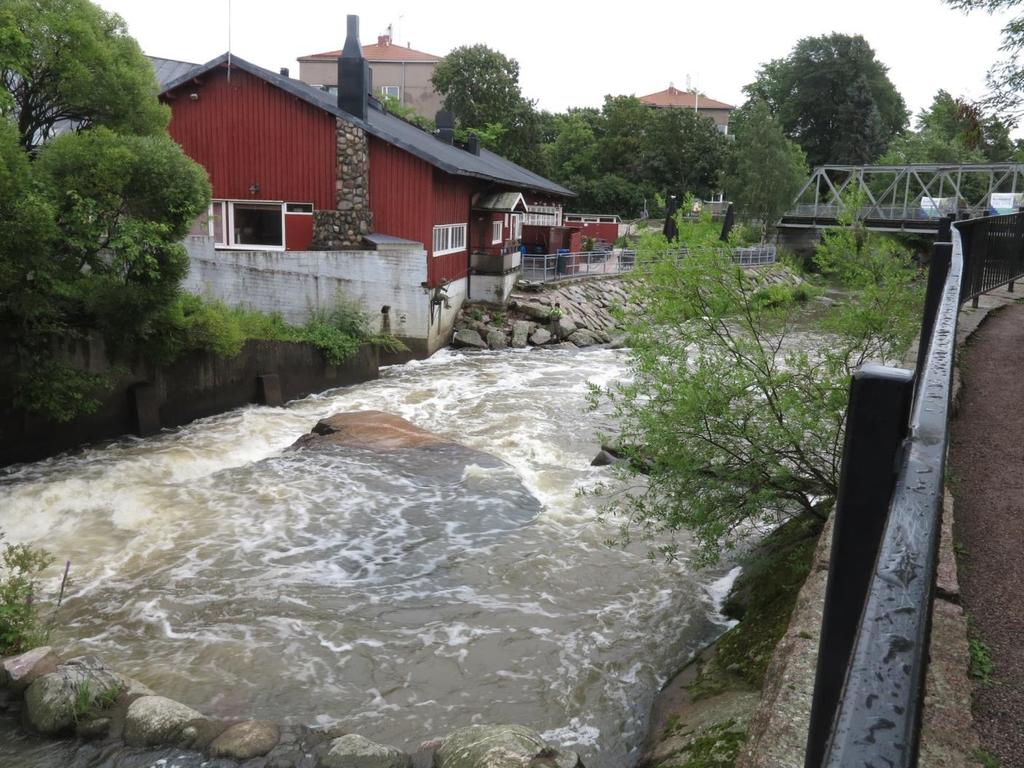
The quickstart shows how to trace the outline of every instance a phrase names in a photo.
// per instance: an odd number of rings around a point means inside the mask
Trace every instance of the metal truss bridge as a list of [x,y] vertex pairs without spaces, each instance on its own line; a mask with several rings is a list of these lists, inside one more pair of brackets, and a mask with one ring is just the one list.
[[852,199],[858,201],[858,209],[853,216],[871,230],[931,234],[938,232],[940,219],[952,213],[957,218],[971,218],[998,213],[1016,212],[1024,202],[1024,164],[1004,163],[980,165],[913,164],[898,166],[866,165],[862,166],[830,165],[816,167],[789,210],[781,217],[779,228],[810,229],[835,225]]

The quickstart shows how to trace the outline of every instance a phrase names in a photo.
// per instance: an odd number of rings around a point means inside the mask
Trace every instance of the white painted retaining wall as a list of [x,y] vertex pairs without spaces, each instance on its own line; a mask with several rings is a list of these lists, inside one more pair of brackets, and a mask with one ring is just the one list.
[[221,300],[227,304],[270,313],[278,312],[290,323],[303,324],[315,310],[332,308],[340,295],[358,302],[370,318],[375,332],[382,328],[382,307],[390,307],[390,332],[405,341],[419,354],[430,354],[450,342],[455,317],[466,296],[466,279],[451,284],[447,290],[449,308],[435,306],[431,317],[431,292],[421,286],[426,280],[427,252],[417,243],[390,245],[380,250],[350,251],[279,251],[215,249],[211,237],[191,236],[184,241],[191,263],[182,287],[189,292]]

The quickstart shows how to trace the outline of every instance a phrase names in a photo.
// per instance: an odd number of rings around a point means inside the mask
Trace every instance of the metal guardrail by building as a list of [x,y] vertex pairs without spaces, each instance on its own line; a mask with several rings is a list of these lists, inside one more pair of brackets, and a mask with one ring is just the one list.
[[[613,275],[631,272],[636,267],[637,251],[628,249],[614,249],[607,251],[594,251],[538,255],[526,255],[522,256],[521,276],[524,281],[549,282],[565,279],[597,275]],[[776,260],[776,247],[772,244],[736,248],[731,251],[734,263],[741,266],[760,266],[773,264]],[[688,252],[686,247],[658,254],[662,258],[684,258]]]
[[939,540],[958,311],[963,303],[986,291],[1024,277],[1024,212],[1018,214],[961,221],[951,227],[951,218],[944,219],[929,271],[917,368],[913,371],[870,365],[856,371],[852,381],[815,686],[804,768],[912,767],[917,765]]

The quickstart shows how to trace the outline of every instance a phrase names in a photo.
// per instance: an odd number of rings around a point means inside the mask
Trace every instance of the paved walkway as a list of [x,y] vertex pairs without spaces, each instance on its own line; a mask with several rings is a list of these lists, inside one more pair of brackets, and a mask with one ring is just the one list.
[[[959,579],[964,608],[973,625],[973,634],[989,646],[993,670],[991,683],[976,686],[973,710],[983,749],[999,759],[1002,768],[1024,768],[1024,305],[1012,303],[988,316],[961,351],[962,390],[958,415],[951,425],[952,437],[949,472],[955,495],[955,532],[961,556]],[[1019,298],[1005,294],[989,301]]]

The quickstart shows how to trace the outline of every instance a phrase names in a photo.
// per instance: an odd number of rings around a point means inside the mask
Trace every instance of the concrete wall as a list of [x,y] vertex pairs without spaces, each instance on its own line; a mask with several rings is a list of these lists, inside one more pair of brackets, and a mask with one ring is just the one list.
[[504,304],[506,303],[514,287],[520,276],[520,272],[516,271],[505,275],[499,275],[478,273],[471,276],[470,294],[469,298],[473,301]]
[[[339,367],[327,363],[321,350],[309,344],[271,341],[248,341],[239,355],[225,359],[209,352],[191,352],[168,366],[154,367],[141,360],[112,359],[99,337],[69,343],[61,354],[73,366],[109,377],[111,388],[94,394],[100,405],[94,413],[83,415],[63,424],[14,409],[5,398],[0,404],[0,466],[21,462],[35,461],[86,443],[114,439],[127,434],[145,435],[252,403],[275,404],[324,390],[374,379],[378,377],[378,349],[367,344]],[[0,363],[4,370],[17,370],[17,353],[13,348],[0,346]]]
[[303,324],[315,310],[332,308],[340,295],[358,302],[370,317],[375,331],[386,330],[405,342],[417,356],[426,356],[449,343],[456,313],[466,297],[466,279],[449,284],[447,295],[449,307],[431,304],[432,292],[421,286],[427,280],[426,253],[420,244],[408,242],[373,250],[331,251],[248,251],[216,249],[208,237],[188,237],[185,242],[190,258],[190,271],[183,284],[185,290],[222,301],[233,306],[242,306],[264,312],[278,312],[290,323]]

